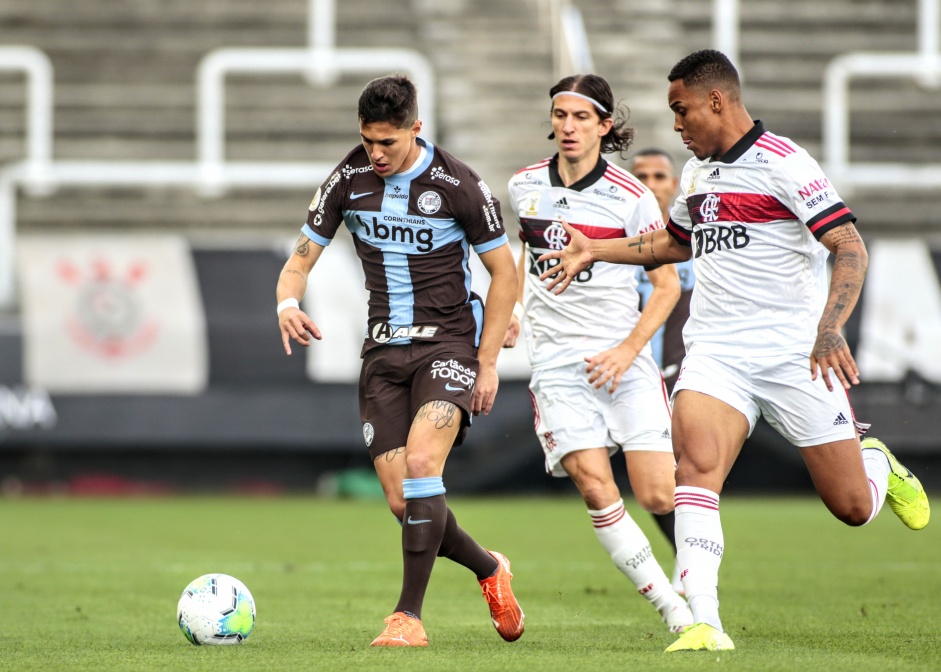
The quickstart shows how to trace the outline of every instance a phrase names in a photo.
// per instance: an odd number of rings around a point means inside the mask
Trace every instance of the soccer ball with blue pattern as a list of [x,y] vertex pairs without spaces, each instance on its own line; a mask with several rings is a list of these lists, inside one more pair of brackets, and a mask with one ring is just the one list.
[[238,645],[248,637],[254,626],[256,614],[254,599],[246,586],[236,578],[225,574],[207,574],[194,580],[185,588],[179,601],[177,610],[179,627],[188,641],[195,645]]

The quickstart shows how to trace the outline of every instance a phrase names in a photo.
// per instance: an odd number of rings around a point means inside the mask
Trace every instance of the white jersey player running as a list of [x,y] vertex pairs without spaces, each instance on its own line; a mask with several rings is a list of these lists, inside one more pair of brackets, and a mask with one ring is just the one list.
[[[631,485],[640,507],[657,514],[671,513],[675,466],[670,431],[670,411],[663,381],[647,342],[666,319],[680,294],[679,279],[672,266],[649,270],[654,292],[642,316],[639,310],[635,268],[604,263],[595,264],[578,273],[573,291],[560,296],[547,291],[539,275],[546,268],[537,261],[544,252],[562,249],[569,238],[560,221],[567,221],[591,238],[613,239],[664,228],[655,196],[626,171],[603,160],[602,151],[625,151],[634,135],[616,108],[607,81],[592,74],[565,78],[550,90],[553,133],[560,153],[518,172],[509,182],[510,202],[518,217],[524,246],[520,259],[522,323],[533,373],[531,383],[537,434],[545,454],[547,471],[557,477],[571,476],[586,503],[598,539],[616,565],[657,610],[672,632],[680,632],[692,623],[692,615],[653,556],[647,538],[626,511],[612,472],[610,455],[623,450]],[[506,345],[514,344],[520,325],[512,321]]]
[[[694,155],[684,169],[679,196],[666,229],[614,242],[591,240],[569,226],[570,244],[562,251],[546,253],[542,261],[562,260],[542,277],[556,277],[550,285],[557,292],[576,287],[577,274],[594,262],[603,261],[631,264],[674,262],[694,258],[696,281],[684,338],[688,350],[674,389],[673,434],[677,457],[676,518],[677,561],[696,623],[666,651],[734,649],[719,617],[718,574],[725,547],[719,502],[723,484],[760,414],[799,450],[821,499],[836,517],[852,527],[866,524],[878,514],[885,500],[908,528],[921,529],[929,523],[930,505],[919,480],[876,438],[859,439],[846,391],[859,382],[858,369],[841,331],[859,297],[867,266],[867,251],[854,225],[855,218],[813,160],[790,140],[766,132],[761,122],[754,122],[743,105],[738,73],[724,54],[705,49],[680,60],[670,73],[669,104],[674,113],[674,128]],[[825,261],[829,252],[834,255],[832,278],[827,282]]]

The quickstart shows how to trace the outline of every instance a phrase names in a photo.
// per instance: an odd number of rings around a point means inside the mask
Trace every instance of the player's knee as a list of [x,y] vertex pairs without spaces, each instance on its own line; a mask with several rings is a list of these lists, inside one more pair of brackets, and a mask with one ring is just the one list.
[[865,525],[870,519],[872,511],[872,502],[868,501],[851,502],[844,506],[838,511],[833,512],[840,521],[852,527]]
[[437,463],[429,454],[417,452],[406,455],[406,472],[408,478],[422,478],[430,476],[441,475],[436,473]]
[[620,499],[620,493],[614,483],[601,480],[593,480],[585,482],[579,484],[580,490],[587,507],[591,510],[601,510],[611,505]]
[[635,498],[639,506],[645,511],[652,514],[663,515],[671,512],[674,508],[674,494],[673,490],[667,491],[662,491],[652,490],[639,493],[635,491]]

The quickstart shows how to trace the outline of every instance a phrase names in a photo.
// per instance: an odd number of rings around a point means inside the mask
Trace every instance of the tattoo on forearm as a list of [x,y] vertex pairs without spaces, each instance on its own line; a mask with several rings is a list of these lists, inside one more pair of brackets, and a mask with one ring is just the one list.
[[[848,318],[848,314],[855,305],[861,292],[863,279],[866,271],[866,263],[856,251],[839,250],[834,260],[833,274],[831,282],[831,294],[820,323],[821,329],[838,331]],[[854,237],[854,232],[850,232],[850,237]]]
[[645,243],[643,233],[638,238],[637,242],[633,242],[628,245],[629,248],[636,247],[639,254],[641,254],[643,251]]
[[[627,244],[629,248],[637,248],[638,254],[643,254],[645,247],[648,243],[645,239],[646,234],[641,234],[635,242]],[[659,263],[654,253],[653,236],[651,235],[649,241],[649,250],[650,256],[655,263]]]
[[435,429],[441,429],[454,426],[456,418],[457,408],[453,403],[439,400],[426,403],[419,409],[413,421],[413,425],[416,425],[420,422],[426,419],[434,423]]
[[299,256],[307,256],[310,251],[310,240],[306,236],[302,234],[299,238],[296,244],[294,252]]
[[836,246],[848,243],[856,243],[861,242],[861,238],[858,233],[855,227],[844,226],[840,226],[827,234],[827,241]]

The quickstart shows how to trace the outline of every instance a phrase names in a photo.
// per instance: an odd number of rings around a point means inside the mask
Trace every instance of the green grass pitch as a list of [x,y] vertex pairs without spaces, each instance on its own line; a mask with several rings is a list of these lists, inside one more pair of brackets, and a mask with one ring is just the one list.
[[[526,633],[517,643],[504,643],[493,629],[474,577],[464,569],[439,559],[422,614],[431,644],[426,650],[372,649],[368,646],[397,600],[401,577],[400,529],[382,503],[311,498],[9,499],[0,502],[0,670],[188,670],[371,670],[420,672],[426,670],[573,671],[742,670],[904,671],[941,670],[941,534],[937,523],[918,533],[907,530],[886,507],[873,525],[853,530],[835,521],[815,498],[724,498],[722,506],[726,543],[720,586],[724,623],[738,648],[733,652],[663,654],[672,639],[655,613],[612,565],[594,538],[585,508],[576,497],[481,499],[453,497],[451,503],[460,523],[483,544],[506,553],[513,563],[515,591],[527,615]],[[258,618],[253,635],[240,647],[194,647],[184,639],[175,622],[176,602],[187,582],[207,572],[227,572],[246,582],[256,599]],[[649,517],[629,501],[630,512],[648,534],[667,573],[672,567],[666,544]]]

